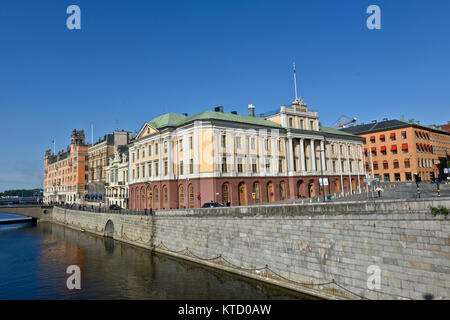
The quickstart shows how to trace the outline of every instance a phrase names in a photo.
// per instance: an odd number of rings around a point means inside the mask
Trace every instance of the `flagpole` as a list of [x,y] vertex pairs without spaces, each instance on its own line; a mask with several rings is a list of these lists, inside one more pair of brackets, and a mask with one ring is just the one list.
[[298,98],[297,92],[296,73],[295,62],[293,63],[294,79],[295,95],[295,100],[299,99]]

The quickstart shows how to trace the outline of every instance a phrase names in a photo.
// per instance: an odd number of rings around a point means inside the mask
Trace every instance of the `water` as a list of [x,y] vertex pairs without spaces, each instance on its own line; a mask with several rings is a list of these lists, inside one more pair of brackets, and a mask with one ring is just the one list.
[[[302,299],[311,299],[311,297],[273,286],[163,255],[150,253],[150,251],[109,239],[103,238],[50,223],[39,223],[35,228],[29,224],[0,225],[0,299]],[[69,276],[66,272],[68,265],[78,265],[81,270],[81,290],[67,290],[66,281]],[[10,218],[14,215],[0,213],[0,218]]]

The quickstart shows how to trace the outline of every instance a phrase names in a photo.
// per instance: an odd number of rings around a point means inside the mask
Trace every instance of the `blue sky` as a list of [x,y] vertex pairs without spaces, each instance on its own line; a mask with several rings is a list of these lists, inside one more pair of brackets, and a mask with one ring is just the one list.
[[[90,137],[90,123],[94,124],[94,139],[115,129],[138,130],[145,121],[168,111],[193,114],[222,104],[227,112],[234,110],[245,114],[249,103],[255,104],[257,113],[273,110],[292,101],[294,97],[292,63],[296,61],[299,92],[311,109],[318,110],[322,125],[333,126],[342,114],[359,119],[363,122],[385,118],[415,118],[425,124],[442,124],[450,119],[450,40],[449,0],[388,1],[364,0],[269,1],[261,0],[158,1],[48,0],[35,1],[1,0],[0,5],[0,98],[1,126],[0,189],[41,187],[44,149],[52,148],[52,139],[56,138],[57,150],[67,148],[72,128],[83,129]],[[366,9],[371,3],[381,7],[382,30],[368,30],[366,26]],[[76,3],[81,9],[81,30],[67,30],[66,25],[66,7]]]

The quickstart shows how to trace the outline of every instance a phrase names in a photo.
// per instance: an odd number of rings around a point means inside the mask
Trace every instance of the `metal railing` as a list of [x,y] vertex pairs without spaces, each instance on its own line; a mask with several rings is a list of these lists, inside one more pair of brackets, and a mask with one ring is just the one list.
[[53,207],[58,207],[64,209],[76,210],[81,211],[99,213],[119,214],[126,215],[133,215],[146,216],[150,216],[154,214],[156,210],[151,209],[147,210],[148,209],[142,210],[119,209],[111,209],[108,207],[102,207],[90,205],[68,204],[57,204]]

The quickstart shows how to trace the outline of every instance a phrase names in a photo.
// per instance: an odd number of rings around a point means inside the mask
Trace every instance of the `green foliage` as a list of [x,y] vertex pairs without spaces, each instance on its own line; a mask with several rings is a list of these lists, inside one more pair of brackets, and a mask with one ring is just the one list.
[[431,207],[430,209],[432,214],[434,215],[441,214],[448,215],[449,211],[448,208],[441,206],[437,207]]
[[37,188],[35,189],[28,189],[6,190],[4,192],[0,192],[0,197],[18,196],[21,197],[31,197],[41,195],[41,193],[43,190],[44,189]]

